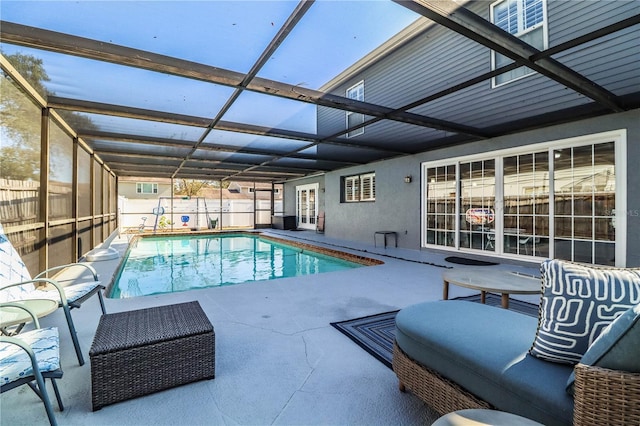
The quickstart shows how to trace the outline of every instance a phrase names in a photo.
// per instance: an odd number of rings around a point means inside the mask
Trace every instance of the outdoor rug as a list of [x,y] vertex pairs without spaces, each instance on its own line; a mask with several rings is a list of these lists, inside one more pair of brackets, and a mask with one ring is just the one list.
[[[392,361],[393,343],[395,336],[395,317],[398,311],[392,311],[339,322],[331,323],[332,326],[347,336],[354,342],[388,367],[392,369]],[[538,317],[538,306],[534,304],[513,299],[510,299],[509,305],[509,309],[528,315]],[[494,306],[501,306],[501,299],[499,295],[488,293],[486,296],[486,304]],[[480,302],[480,294],[464,297],[460,297],[452,300],[466,300],[474,302]]]
[[489,266],[498,265],[498,263],[494,262],[480,260],[462,257],[455,256],[451,256],[444,259],[444,260],[451,263],[466,265],[481,266]]
[[395,317],[398,310],[387,312],[364,317],[340,322],[331,323],[331,325],[344,334],[369,353],[388,367],[392,369],[392,359],[393,343],[395,336]]

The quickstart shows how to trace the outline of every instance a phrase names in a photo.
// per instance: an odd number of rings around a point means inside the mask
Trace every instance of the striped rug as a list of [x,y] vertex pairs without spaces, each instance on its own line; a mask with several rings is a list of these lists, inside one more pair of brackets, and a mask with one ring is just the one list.
[[[339,322],[331,323],[332,326],[344,334],[361,347],[389,368],[392,368],[392,360],[393,342],[395,338],[395,317],[398,311],[397,310]],[[509,309],[528,315],[538,317],[538,306],[533,304],[510,298]],[[501,297],[490,293],[486,295],[486,304],[494,306],[501,306]],[[476,302],[480,302],[480,295],[472,295],[474,296],[459,297],[454,300],[466,300]]]

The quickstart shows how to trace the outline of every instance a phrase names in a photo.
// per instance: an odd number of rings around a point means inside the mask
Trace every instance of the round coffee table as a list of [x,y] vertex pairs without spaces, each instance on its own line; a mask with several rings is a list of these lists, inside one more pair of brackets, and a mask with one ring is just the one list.
[[[19,326],[18,331],[21,330],[23,325],[33,321],[32,317],[29,313],[22,309],[8,306],[4,306],[2,309],[2,315],[0,315],[0,328],[4,334],[13,334],[5,329],[5,328],[17,325]],[[32,312],[39,318],[43,317],[52,313],[58,309],[59,305],[57,301],[49,299],[26,299],[7,302],[8,303],[24,306]]]
[[447,414],[441,417],[433,423],[433,426],[480,426],[484,425],[501,426],[542,426],[541,424],[532,420],[513,414],[495,410],[481,409],[466,409]]
[[508,309],[509,305],[509,294],[539,294],[541,290],[540,278],[535,276],[522,273],[485,267],[481,268],[456,268],[446,271],[442,274],[443,280],[443,299],[448,300],[449,284],[453,284],[459,286],[473,289],[480,290],[481,294],[481,302],[485,303],[486,292],[497,293],[502,293],[501,304],[503,308]]

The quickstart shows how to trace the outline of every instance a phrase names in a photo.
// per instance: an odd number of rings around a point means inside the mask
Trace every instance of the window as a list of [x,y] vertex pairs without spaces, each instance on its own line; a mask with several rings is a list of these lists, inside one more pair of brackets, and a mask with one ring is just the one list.
[[374,172],[369,174],[361,176],[361,186],[362,188],[360,201],[375,201],[375,176]]
[[456,170],[456,164],[429,168],[427,169],[425,177],[427,183],[426,185],[427,197],[425,205],[426,209],[426,240],[427,244],[434,244],[448,246],[454,246],[455,238],[456,208],[456,187],[457,183]]
[[461,207],[459,220],[460,226],[460,246],[489,251],[495,251],[495,215],[496,193],[496,163],[495,158],[477,161],[463,162],[459,163],[459,202]]
[[543,257],[549,257],[549,201],[550,197],[549,166],[549,156],[548,151],[542,151],[505,157],[503,161],[503,222],[504,228],[503,245],[505,253],[532,255]]
[[157,183],[136,183],[136,193],[141,194],[157,194],[158,192],[158,187]]
[[[491,21],[500,28],[519,38],[530,45],[540,50],[544,50],[547,46],[546,27],[546,10],[544,0],[501,0],[491,5]],[[521,67],[493,78],[494,87],[533,73],[532,69]],[[513,60],[492,50],[492,68],[496,69],[509,64],[513,62]]]
[[624,233],[616,233],[616,228],[623,229],[626,224],[626,215],[616,214],[616,211],[626,211],[626,190],[624,168],[627,135],[622,130],[488,153],[481,158],[474,156],[423,163],[423,246],[449,247],[460,251],[493,252],[499,255],[563,259],[578,262],[622,266],[626,265]]
[[616,207],[615,166],[615,146],[613,142],[602,143],[563,148],[554,150],[553,155],[555,167],[554,178],[554,257],[574,261],[609,265],[615,261],[615,223],[613,213]]
[[[353,99],[359,101],[364,101],[364,81],[360,81],[360,82],[346,90],[346,98]],[[364,123],[364,114],[347,111],[346,114],[346,124],[347,128],[351,128],[353,126]],[[348,138],[354,137],[360,135],[364,133],[364,126],[347,133]]]
[[344,177],[343,180],[343,202],[375,201],[375,173],[368,173],[366,174]]

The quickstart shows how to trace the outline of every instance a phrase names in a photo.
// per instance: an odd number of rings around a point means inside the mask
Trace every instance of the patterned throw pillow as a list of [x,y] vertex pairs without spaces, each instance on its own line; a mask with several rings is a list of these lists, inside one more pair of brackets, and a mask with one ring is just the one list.
[[[640,303],[634,307],[628,310],[609,325],[592,344],[580,361],[581,364],[634,373],[640,373]],[[567,384],[567,392],[573,394],[575,375],[572,371]]]
[[574,364],[579,361],[592,343],[608,325],[630,308],[640,302],[640,269],[607,268],[583,265],[560,260],[546,260],[541,264],[542,290],[538,328],[530,353],[539,358],[555,362]]

